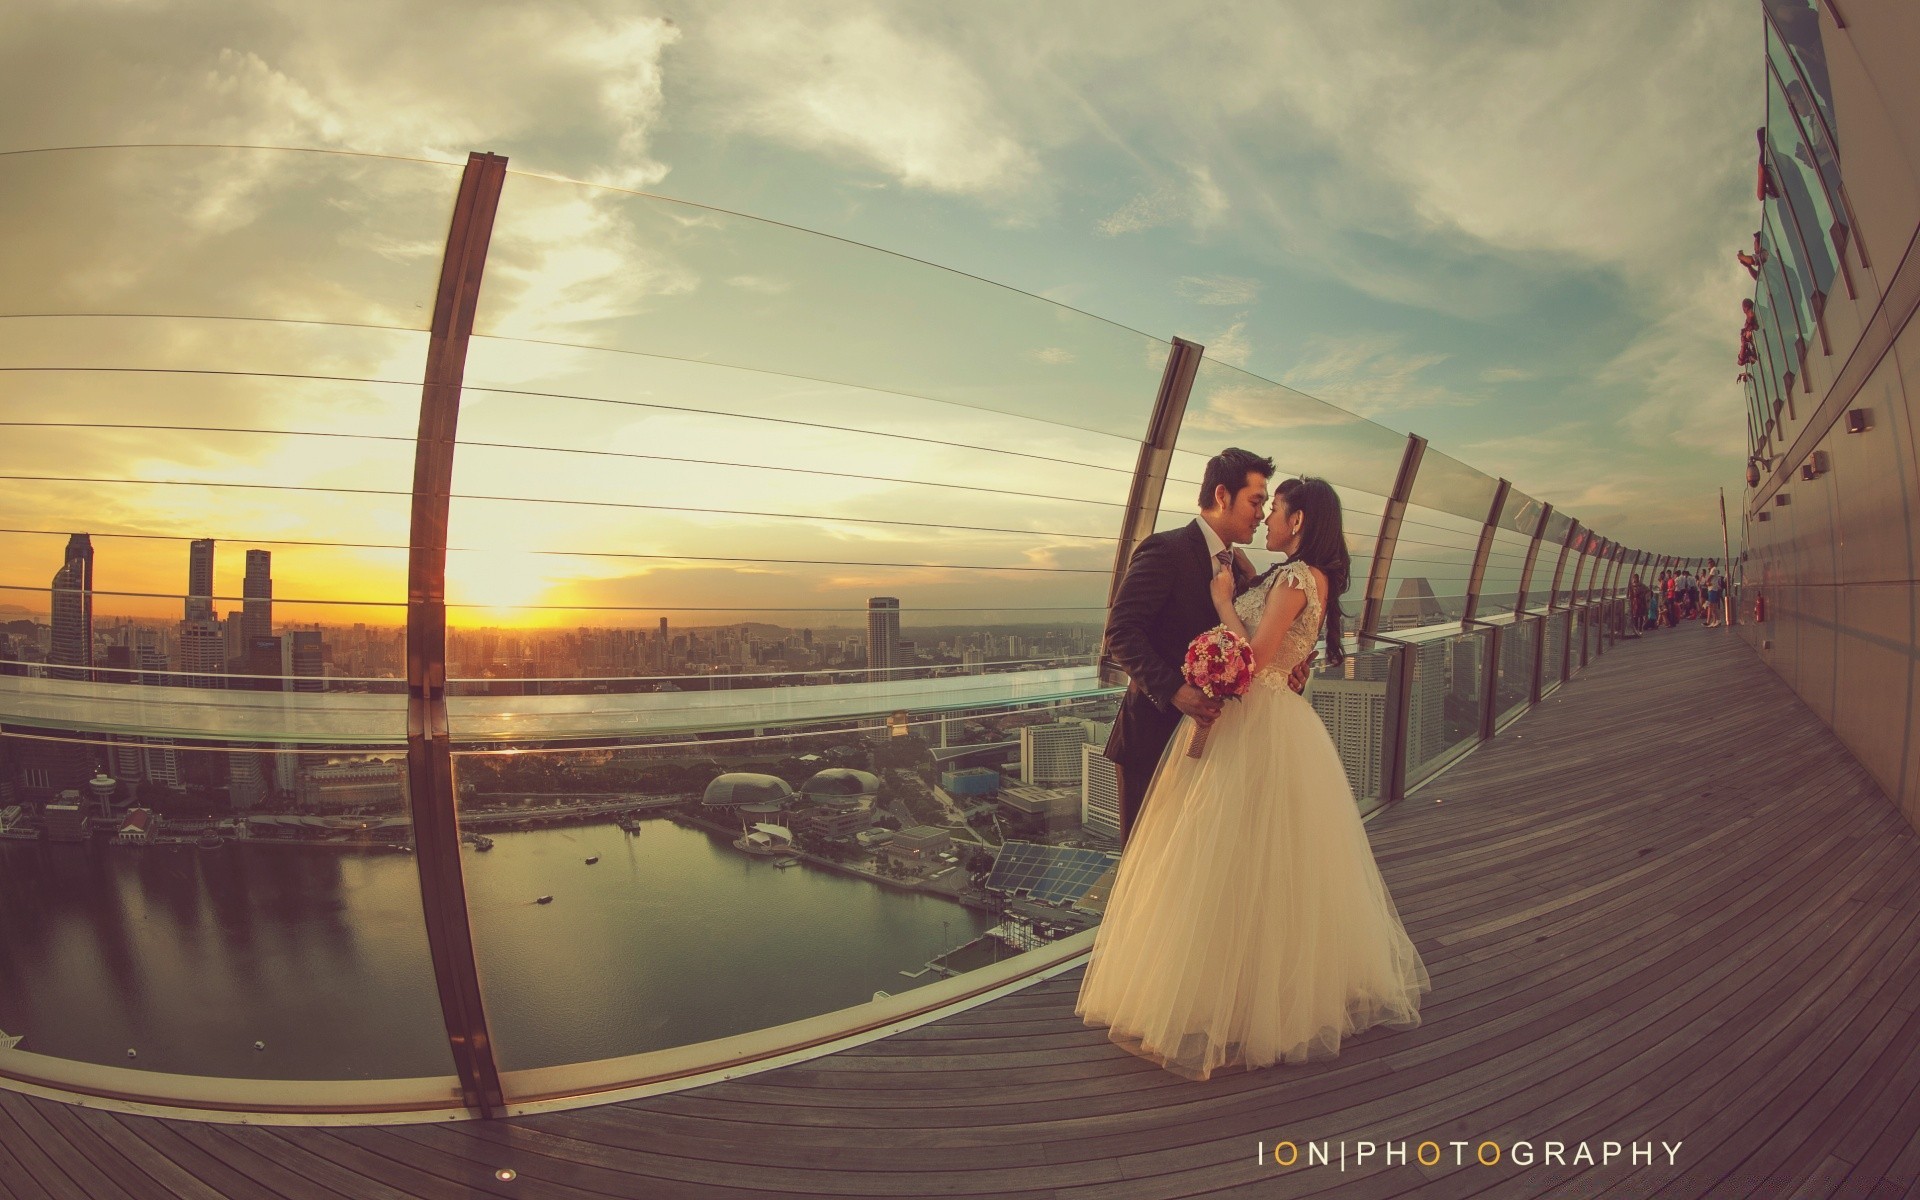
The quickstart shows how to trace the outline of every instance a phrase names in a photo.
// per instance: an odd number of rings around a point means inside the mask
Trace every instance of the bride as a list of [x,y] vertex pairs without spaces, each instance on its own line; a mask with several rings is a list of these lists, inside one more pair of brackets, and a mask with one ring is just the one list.
[[1342,663],[1339,599],[1348,585],[1349,564],[1338,498],[1325,481],[1309,478],[1282,482],[1268,520],[1266,548],[1287,556],[1235,601],[1232,571],[1221,568],[1212,591],[1222,626],[1246,634],[1254,647],[1255,679],[1250,692],[1224,706],[1198,759],[1187,756],[1195,720],[1184,716],[1164,753],[1123,858],[1089,959],[1075,1011],[1089,1025],[1107,1025],[1109,1040],[1188,1079],[1205,1080],[1216,1070],[1333,1057],[1343,1037],[1377,1025],[1404,1029],[1418,1025],[1420,997],[1432,984],[1380,875],[1339,754],[1310,701],[1287,688],[1287,674],[1311,652],[1325,617],[1327,662]]

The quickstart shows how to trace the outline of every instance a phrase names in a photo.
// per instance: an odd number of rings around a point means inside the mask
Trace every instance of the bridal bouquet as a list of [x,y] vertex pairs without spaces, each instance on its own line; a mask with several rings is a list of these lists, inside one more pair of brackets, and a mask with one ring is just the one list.
[[[1252,645],[1246,638],[1223,627],[1216,627],[1195,638],[1187,650],[1183,666],[1183,676],[1188,683],[1212,699],[1221,700],[1236,698],[1246,693],[1252,685],[1254,661]],[[1197,759],[1202,753],[1211,727],[1196,726],[1187,754]]]

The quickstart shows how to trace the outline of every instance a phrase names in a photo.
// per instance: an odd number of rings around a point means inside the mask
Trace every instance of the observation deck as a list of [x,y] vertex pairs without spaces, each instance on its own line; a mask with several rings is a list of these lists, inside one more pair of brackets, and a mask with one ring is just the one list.
[[[1336,1060],[1182,1081],[1122,1051],[1073,1015],[1078,967],[1000,998],[851,1049],[678,1092],[583,1109],[455,1124],[325,1128],[201,1124],[97,1110],[0,1090],[0,1196],[65,1200],[175,1196],[390,1197],[739,1198],[786,1196],[1100,1197],[1139,1200],[1206,1195],[1473,1196],[1909,1196],[1920,1178],[1920,839],[1826,726],[1731,632],[1690,627],[1624,643],[1473,755],[1368,823],[1376,857],[1434,980],[1419,1029],[1350,1038]],[[1541,1165],[1546,1143],[1678,1143],[1677,1164],[1569,1166]],[[1348,1143],[1349,1167],[1256,1164],[1257,1148],[1278,1141]],[[1358,1142],[1445,1146],[1439,1166],[1354,1164]],[[1451,1141],[1500,1144],[1501,1163],[1453,1165]],[[1767,746],[1764,771],[1700,749],[1736,743]],[[1536,1166],[1512,1162],[1520,1142],[1533,1143]]]
[[[1920,490],[1919,6],[1767,0],[1753,317],[1741,335],[1750,478],[1729,541],[1641,548],[1601,529],[1628,509],[1576,514],[1431,445],[1167,338],[898,254],[664,196],[532,174],[484,152],[463,163],[292,148],[173,145],[18,149],[2,156],[0,362],[0,718],[0,1197],[941,1196],[1903,1196],[1920,1194]],[[1140,540],[1186,523],[1208,458],[1233,443],[1333,485],[1352,566],[1346,662],[1309,681],[1393,895],[1434,976],[1419,1029],[1351,1038],[1335,1060],[1185,1082],[1125,1053],[1071,1011],[1119,845],[1114,775],[1098,749],[1124,680],[1102,654],[1101,625]],[[1719,557],[1731,627],[1641,630],[1636,584]],[[790,830],[795,854],[775,864],[731,846],[754,823]],[[1610,1144],[1677,1148],[1672,1164],[1578,1161]],[[1345,1151],[1346,1166],[1274,1165],[1275,1143]],[[1442,1161],[1357,1160],[1362,1141]]]

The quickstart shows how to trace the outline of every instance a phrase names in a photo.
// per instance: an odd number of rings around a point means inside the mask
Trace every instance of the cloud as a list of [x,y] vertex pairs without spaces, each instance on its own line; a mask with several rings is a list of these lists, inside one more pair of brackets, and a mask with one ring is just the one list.
[[[1696,277],[1692,291],[1673,300],[1671,321],[1647,327],[1594,374],[1594,380],[1642,397],[1628,409],[1619,424],[1638,446],[1649,448],[1675,444],[1733,459],[1745,453],[1744,395],[1734,378],[1739,310],[1727,303],[1729,295],[1738,296],[1737,284],[1728,277],[1746,278],[1742,269],[1707,268]],[[1717,338],[1700,336],[1708,331],[1725,331]]]
[[768,295],[780,294],[790,290],[792,284],[788,280],[756,275],[737,275],[726,280],[729,285],[742,290]]
[[1253,349],[1245,335],[1246,321],[1242,318],[1208,340],[1206,354],[1215,360],[1236,366],[1245,367]]
[[1052,365],[1062,365],[1076,362],[1077,356],[1072,351],[1059,347],[1046,347],[1028,352],[1028,357],[1040,362]]
[[1110,215],[1095,223],[1095,230],[1106,236],[1118,236],[1173,224],[1184,223],[1203,231],[1219,223],[1231,207],[1229,196],[1214,179],[1212,168],[1204,164],[1185,167],[1182,183],[1165,185],[1135,196]]
[[1532,369],[1513,367],[1494,367],[1483,370],[1479,376],[1480,382],[1493,383],[1525,382],[1540,379],[1540,372]]
[[1262,285],[1255,279],[1223,275],[1184,276],[1176,284],[1175,291],[1181,297],[1202,305],[1217,306],[1236,306],[1253,304],[1258,300]]
[[61,145],[189,141],[338,148],[459,161],[473,149],[504,151],[518,165],[640,187],[658,181],[667,169],[649,155],[664,101],[662,57],[680,35],[672,21],[633,14],[607,2],[550,7],[482,3],[457,14],[432,0],[347,0],[326,6],[243,6],[184,0],[160,6],[87,2],[11,12],[0,46],[0,111],[9,114],[0,149]]
[[711,84],[730,97],[727,126],[876,170],[911,188],[992,198],[1024,190],[1038,174],[1039,164],[974,66],[938,40],[895,25],[884,10],[816,9],[812,11],[753,5],[725,8],[712,17],[702,63]]
[[1404,353],[1397,338],[1386,335],[1361,335],[1345,337],[1318,335],[1307,341],[1303,358],[1284,374],[1280,381],[1362,416],[1371,417],[1415,409],[1477,403],[1472,398],[1461,396],[1425,378],[1423,373],[1451,357],[1444,353]]

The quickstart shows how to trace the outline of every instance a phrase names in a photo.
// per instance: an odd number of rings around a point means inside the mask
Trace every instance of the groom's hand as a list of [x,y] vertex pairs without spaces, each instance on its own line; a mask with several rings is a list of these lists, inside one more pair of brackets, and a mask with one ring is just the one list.
[[1172,699],[1173,705],[1183,713],[1192,717],[1203,726],[1209,724],[1219,716],[1221,709],[1220,702],[1212,699],[1190,684],[1183,683],[1175,693]]
[[1292,670],[1288,678],[1288,683],[1291,689],[1297,693],[1302,693],[1313,665],[1318,656],[1318,650],[1310,652],[1308,656]]

